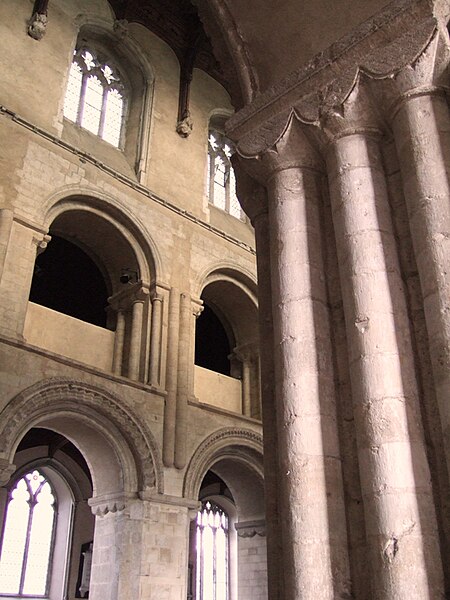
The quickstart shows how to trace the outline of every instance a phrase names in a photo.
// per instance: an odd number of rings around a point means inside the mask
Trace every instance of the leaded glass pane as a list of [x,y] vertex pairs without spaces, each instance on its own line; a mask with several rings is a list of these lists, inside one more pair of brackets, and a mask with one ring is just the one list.
[[44,595],[46,590],[47,578],[52,537],[54,516],[54,497],[51,491],[49,484],[45,483],[36,498],[37,503],[34,507],[30,532],[28,554],[26,566],[23,593],[27,594]]
[[82,71],[79,65],[75,62],[73,62],[70,70],[64,106],[64,116],[73,122],[77,121],[82,85]]
[[50,485],[39,471],[34,470],[23,477],[19,480],[12,492],[7,506],[5,526],[0,561],[0,594],[10,594],[16,596],[45,596],[47,592],[47,585],[55,516],[54,504],[55,499]]
[[22,572],[29,519],[30,509],[29,501],[30,495],[25,479],[23,477],[17,484],[11,496],[7,509],[0,561],[0,593],[18,594],[20,590],[20,584]]
[[196,600],[228,600],[228,519],[225,512],[219,507],[208,500],[197,516],[196,547],[197,556],[196,563]]
[[104,129],[102,137],[106,141],[117,147],[119,146],[122,123],[123,107],[123,98],[119,91],[115,89],[107,91],[107,97],[106,101],[105,114]]
[[97,135],[99,131],[99,127],[103,100],[103,87],[99,79],[94,75],[89,77],[87,81],[82,116],[81,126],[93,133]]

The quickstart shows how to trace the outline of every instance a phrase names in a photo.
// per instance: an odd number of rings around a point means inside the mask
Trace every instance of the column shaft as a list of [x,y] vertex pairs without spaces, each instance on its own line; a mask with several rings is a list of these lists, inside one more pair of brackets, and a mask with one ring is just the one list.
[[266,518],[267,544],[268,600],[280,600],[284,598],[284,589],[283,573],[284,569],[283,552],[283,538],[281,525],[279,487],[278,439],[276,414],[277,410],[274,387],[273,324],[271,298],[272,294],[270,274],[271,270],[270,247],[270,234],[267,212],[263,212],[253,220],[257,254],[258,292],[258,308],[260,339],[261,380],[261,404],[263,425],[265,506]]
[[248,358],[242,362],[242,411],[245,416],[251,416],[251,391],[250,368],[250,364]]
[[412,95],[404,100],[393,122],[395,140],[399,158],[415,256],[420,278],[435,386],[444,438],[447,468],[450,475],[450,271],[450,190],[448,178],[450,167],[450,118],[445,94],[436,94]]
[[273,290],[274,342],[279,454],[283,525],[283,545],[291,551],[284,555],[285,583],[285,598],[332,599],[349,593],[349,571],[341,468],[336,419],[335,396],[328,311],[321,251],[321,237],[319,207],[321,194],[318,174],[309,168],[289,168],[275,172],[268,184],[271,237],[271,261]]
[[186,444],[188,409],[187,404],[190,393],[189,386],[191,379],[190,374],[193,364],[190,364],[191,354],[191,334],[192,310],[191,299],[188,294],[181,294],[180,311],[180,325],[178,355],[178,377],[177,396],[176,419],[175,467],[179,468],[184,468],[186,461]]
[[163,456],[164,464],[168,467],[173,466],[175,453],[175,434],[176,412],[176,403],[178,368],[178,350],[179,328],[180,306],[180,294],[179,290],[175,288],[171,288],[169,297],[168,318],[168,332],[167,347],[166,370],[166,388],[167,394],[165,406],[164,419]]
[[120,308],[117,312],[117,321],[114,342],[113,367],[113,373],[117,375],[122,375],[122,364],[124,343],[125,329],[125,318],[124,311]]
[[429,469],[424,446],[408,319],[383,170],[377,140],[363,134],[354,134],[337,139],[329,155],[329,179],[349,350],[350,367],[358,445],[358,451],[369,554],[368,559],[372,567],[372,593],[374,600],[402,599],[421,600],[443,597],[441,568]]
[[132,309],[132,315],[131,332],[129,357],[128,374],[129,378],[135,380],[139,380],[142,338],[143,314],[144,304],[142,300],[137,300],[133,302]]
[[156,295],[153,299],[152,306],[152,315],[150,341],[150,354],[149,377],[149,383],[153,386],[157,387],[160,383],[160,371],[161,337],[162,311],[162,297]]

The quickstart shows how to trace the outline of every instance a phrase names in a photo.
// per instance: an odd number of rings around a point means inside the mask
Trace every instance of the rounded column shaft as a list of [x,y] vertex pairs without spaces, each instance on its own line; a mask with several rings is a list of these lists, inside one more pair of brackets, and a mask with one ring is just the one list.
[[160,375],[159,371],[160,367],[161,341],[162,309],[162,304],[163,300],[161,296],[155,295],[152,302],[152,318],[151,323],[150,346],[149,383],[156,387],[160,385]]
[[143,316],[144,304],[143,300],[137,300],[133,302],[132,309],[132,316],[131,331],[128,375],[130,379],[137,380],[139,379],[140,371],[141,347],[142,343],[142,336]]
[[190,372],[193,366],[190,361],[192,356],[191,349],[191,333],[192,329],[191,325],[193,320],[192,312],[191,299],[189,294],[181,294],[180,309],[180,322],[178,356],[178,380],[177,393],[176,416],[175,466],[178,468],[184,468],[186,461],[186,447],[188,399],[190,394],[189,384],[192,379]]
[[118,375],[122,375],[122,365],[124,344],[125,330],[125,317],[123,309],[118,309],[117,314],[117,321],[114,341],[113,370],[114,374]]
[[406,306],[378,142],[374,137],[359,133],[338,138],[329,154],[329,180],[347,332],[350,353],[349,357],[358,445],[358,451],[369,553],[368,558],[372,567],[372,595],[377,600],[399,599],[423,600],[443,597],[441,566],[429,470],[424,446]]
[[178,364],[178,349],[179,329],[180,307],[180,294],[179,290],[175,288],[171,288],[169,297],[168,318],[168,331],[167,348],[166,371],[166,386],[167,394],[165,406],[164,417],[163,458],[165,466],[169,467],[174,465],[175,447],[176,398],[177,390]]
[[393,121],[394,134],[400,163],[414,251],[420,278],[435,386],[444,438],[447,466],[450,475],[450,264],[450,188],[448,178],[450,167],[450,117],[445,95],[436,92],[431,94],[409,94],[403,101]]
[[335,408],[334,385],[327,303],[322,260],[319,204],[321,195],[319,174],[310,169],[294,167],[275,172],[268,184],[271,237],[271,259],[273,290],[274,344],[280,474],[282,501],[283,544],[291,551],[285,555],[285,598],[293,598],[330,600],[350,592],[346,532],[341,470]]

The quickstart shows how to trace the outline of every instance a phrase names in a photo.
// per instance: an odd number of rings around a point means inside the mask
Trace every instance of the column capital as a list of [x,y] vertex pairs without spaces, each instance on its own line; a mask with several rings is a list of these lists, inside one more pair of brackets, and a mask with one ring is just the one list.
[[360,78],[356,83],[346,99],[339,105],[332,107],[324,107],[320,117],[321,131],[325,138],[325,143],[333,143],[339,138],[355,134],[364,134],[374,136],[381,136],[383,127],[382,122],[374,105],[373,97],[367,82]]
[[93,497],[88,500],[88,503],[94,516],[104,516],[109,513],[123,512],[128,508],[129,504],[137,499],[137,494],[122,492],[120,493],[114,493]]

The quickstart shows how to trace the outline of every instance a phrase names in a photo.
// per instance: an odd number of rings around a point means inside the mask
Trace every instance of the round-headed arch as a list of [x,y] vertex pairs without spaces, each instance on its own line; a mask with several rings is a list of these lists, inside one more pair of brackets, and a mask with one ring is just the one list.
[[33,426],[54,430],[69,439],[82,453],[90,469],[94,488],[94,497],[100,499],[118,496],[131,496],[144,491],[163,491],[163,469],[156,442],[151,432],[133,412],[110,393],[98,387],[65,378],[52,378],[36,384],[24,390],[12,399],[0,414],[0,455],[12,464],[16,450],[22,438]]
[[119,272],[125,268],[136,272],[140,280],[147,285],[161,277],[162,265],[157,247],[139,219],[113,198],[98,194],[94,196],[80,190],[69,193],[63,191],[49,199],[44,216],[44,227],[52,233],[60,235],[77,244],[92,257],[112,285],[111,293],[115,292],[113,284],[117,285]]
[[208,436],[198,447],[191,458],[185,475],[183,493],[184,497],[191,499],[198,499],[202,481],[209,470],[215,472],[226,484],[230,490],[235,501],[239,520],[246,520],[254,518],[262,518],[264,513],[263,459],[262,455],[263,447],[262,436],[258,433],[249,429],[229,428],[223,428]]

